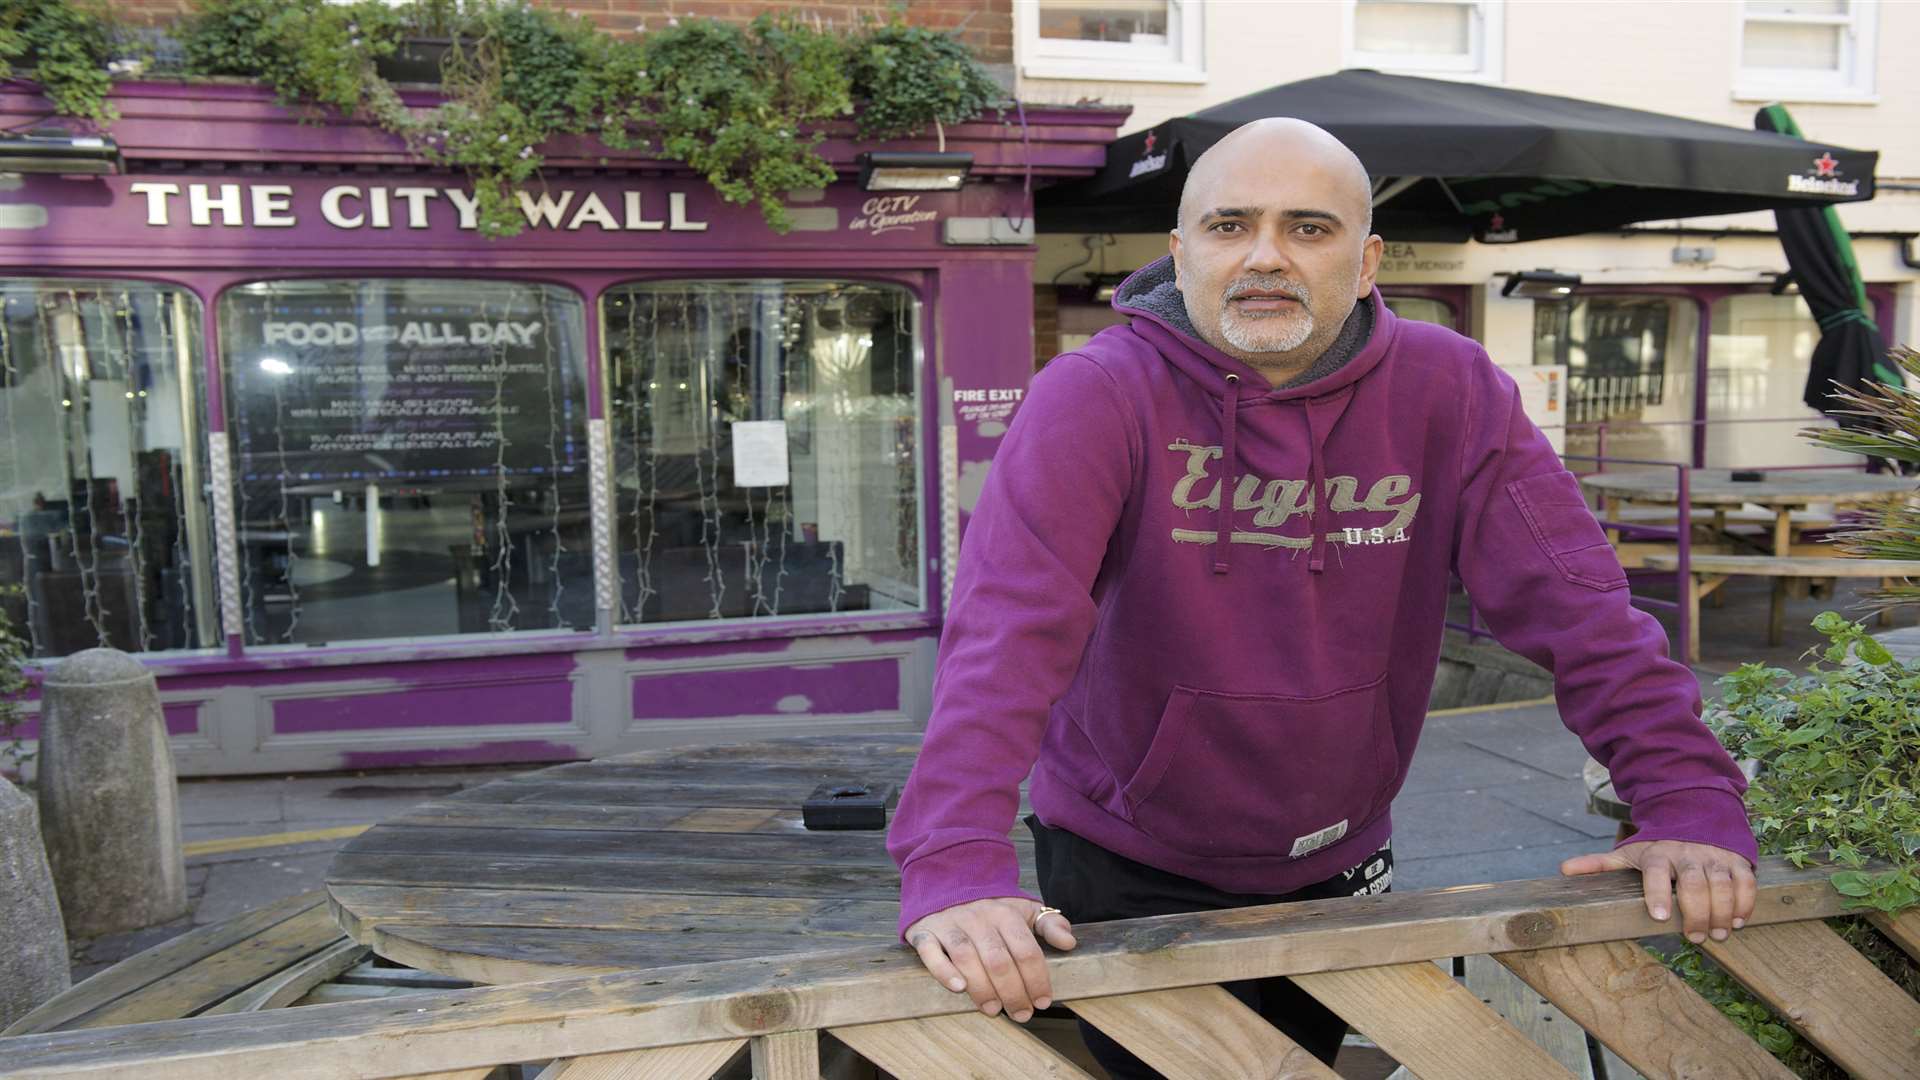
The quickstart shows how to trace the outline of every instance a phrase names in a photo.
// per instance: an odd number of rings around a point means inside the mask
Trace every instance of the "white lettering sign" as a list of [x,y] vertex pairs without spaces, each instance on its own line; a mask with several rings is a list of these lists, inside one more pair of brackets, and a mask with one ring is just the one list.
[[[188,221],[193,226],[290,228],[300,223],[294,187],[285,184],[191,183],[140,181],[129,184],[130,193],[144,198],[146,224],[157,228],[172,225],[175,200],[185,196]],[[406,229],[430,229],[438,204],[443,200],[457,216],[457,229],[477,231],[478,203],[473,193],[457,188],[336,185],[321,192],[314,208],[328,225],[340,230],[394,229],[400,216]],[[666,219],[648,218],[642,191],[622,191],[618,214],[599,193],[549,189],[538,193],[519,192],[519,207],[531,228],[558,231],[578,231],[591,226],[603,232],[628,231],[705,232],[710,223],[691,217],[685,192],[668,192]],[[911,200],[905,210],[868,211],[876,219],[875,232],[933,219],[933,212],[911,212]]]

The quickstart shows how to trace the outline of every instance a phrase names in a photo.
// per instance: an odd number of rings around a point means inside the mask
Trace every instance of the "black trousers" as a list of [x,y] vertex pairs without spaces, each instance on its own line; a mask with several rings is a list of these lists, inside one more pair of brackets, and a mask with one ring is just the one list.
[[[1379,893],[1390,889],[1392,860],[1390,843],[1349,871],[1289,893],[1276,895],[1231,893],[1122,857],[1075,834],[1045,825],[1031,815],[1024,819],[1034,836],[1037,875],[1044,903],[1057,908],[1074,924]],[[1323,1062],[1331,1066],[1347,1032],[1347,1023],[1285,977],[1275,977],[1222,984],[1225,989]],[[1080,1030],[1093,1057],[1117,1080],[1159,1080],[1161,1075],[1093,1026],[1081,1020]]]

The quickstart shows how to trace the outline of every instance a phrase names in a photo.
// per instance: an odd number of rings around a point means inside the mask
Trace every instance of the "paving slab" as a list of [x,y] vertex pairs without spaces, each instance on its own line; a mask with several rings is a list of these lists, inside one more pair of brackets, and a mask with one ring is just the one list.
[[1581,833],[1483,792],[1431,792],[1397,798],[1393,806],[1395,858],[1422,859],[1588,839]]
[[1554,705],[1543,705],[1499,712],[1445,718],[1444,732],[1472,746],[1514,761],[1524,767],[1548,774],[1577,780],[1588,755],[1578,738],[1564,726]]
[[1550,777],[1532,781],[1491,786],[1485,790],[1495,798],[1526,810],[1562,826],[1597,839],[1611,840],[1616,834],[1618,822],[1590,813],[1586,808],[1586,791],[1583,783],[1559,777]]
[[1480,748],[1458,737],[1451,731],[1435,731],[1430,728],[1421,738],[1405,783],[1401,790],[1401,796],[1439,791],[1477,790],[1493,786],[1540,779],[1543,774],[1519,765],[1512,759]]
[[211,864],[205,893],[193,913],[193,926],[206,925],[222,921],[291,896],[322,887],[325,872],[341,844],[333,842],[322,849],[293,854],[276,853],[271,856]]

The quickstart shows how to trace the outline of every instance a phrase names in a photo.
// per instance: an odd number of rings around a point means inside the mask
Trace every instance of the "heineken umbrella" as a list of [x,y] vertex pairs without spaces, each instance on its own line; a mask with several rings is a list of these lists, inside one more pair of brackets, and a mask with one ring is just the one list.
[[1110,144],[1104,170],[1086,179],[1038,193],[1037,228],[1050,232],[1138,232],[1170,229],[1187,169],[1201,153],[1239,125],[1264,117],[1295,117],[1316,123],[1354,149],[1375,181],[1375,231],[1395,240],[1514,242],[1606,230],[1642,221],[1792,207],[1811,207],[1872,198],[1876,153],[1807,142],[1788,135],[1731,127],[1574,99],[1469,83],[1350,70],[1269,88],[1123,137]]
[[[1885,360],[1885,348],[1871,311],[1849,237],[1832,206],[1776,210],[1776,223],[1792,276],[1822,331],[1813,352],[1803,400],[1810,407],[1830,414],[1846,407],[1831,398],[1836,385],[1860,391],[1870,380],[1900,386],[1902,375]],[[1775,104],[1757,111],[1755,128],[1799,138],[1802,134],[1785,107]],[[1861,418],[1842,415],[1842,424],[1857,423]]]

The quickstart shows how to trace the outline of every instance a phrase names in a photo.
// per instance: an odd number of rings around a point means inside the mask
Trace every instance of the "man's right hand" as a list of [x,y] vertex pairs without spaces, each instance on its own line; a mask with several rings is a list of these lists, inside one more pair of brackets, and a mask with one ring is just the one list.
[[1077,945],[1066,917],[1049,909],[1036,927],[1031,924],[1043,906],[1023,897],[987,898],[953,906],[923,917],[909,927],[903,937],[916,951],[931,975],[951,992],[967,992],[984,1014],[991,1016],[1003,1009],[1015,1021],[1025,1023],[1036,1009],[1051,1005],[1050,981],[1036,933],[1057,949],[1070,950]]

